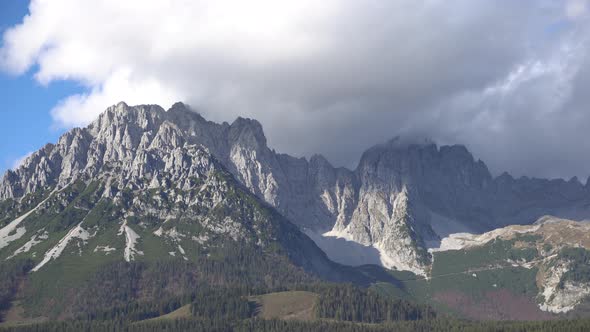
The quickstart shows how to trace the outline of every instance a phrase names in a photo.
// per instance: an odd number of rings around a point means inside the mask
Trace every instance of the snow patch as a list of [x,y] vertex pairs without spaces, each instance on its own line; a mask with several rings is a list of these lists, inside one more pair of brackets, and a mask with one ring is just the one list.
[[317,233],[309,229],[305,229],[304,232],[309,238],[313,240],[320,249],[322,249],[331,260],[338,263],[351,266],[358,266],[368,264],[372,264],[381,265],[380,254],[378,250],[370,246],[363,245],[345,238],[344,236],[336,236],[342,234],[335,231],[331,231],[323,234]]
[[34,268],[32,269],[32,273],[37,271],[51,260],[57,259],[63,252],[71,240],[76,239],[76,238],[82,240],[84,245],[91,236],[85,229],[81,227],[82,221],[77,226],[72,229],[59,241],[57,245],[45,253],[44,259]]
[[405,270],[410,271],[418,275],[426,275],[425,271],[418,267],[412,266],[398,259],[387,254],[385,250],[377,243],[370,246],[364,245],[352,240],[351,236],[345,231],[334,229],[326,233],[320,234],[308,229],[304,229],[304,233],[314,241],[319,248],[323,250],[332,261],[349,266],[360,266],[370,264],[379,265],[389,269]]
[[344,230],[341,230],[333,229],[329,231],[322,234],[320,234],[324,237],[332,237],[344,239],[350,241],[354,241],[350,235],[349,233]]
[[125,236],[126,243],[124,251],[124,259],[128,262],[134,259],[135,255],[143,255],[143,252],[136,249],[137,240],[141,237],[127,225],[127,221],[125,220],[119,230],[118,236],[124,234]]

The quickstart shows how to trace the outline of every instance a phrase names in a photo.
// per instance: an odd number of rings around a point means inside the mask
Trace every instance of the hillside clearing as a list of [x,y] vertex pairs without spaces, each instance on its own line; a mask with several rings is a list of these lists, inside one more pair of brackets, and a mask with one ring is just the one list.
[[312,292],[300,291],[290,291],[286,292],[271,293],[254,297],[251,299],[259,305],[256,311],[256,316],[266,319],[302,320],[308,321],[315,319],[315,315],[314,308],[318,295]]

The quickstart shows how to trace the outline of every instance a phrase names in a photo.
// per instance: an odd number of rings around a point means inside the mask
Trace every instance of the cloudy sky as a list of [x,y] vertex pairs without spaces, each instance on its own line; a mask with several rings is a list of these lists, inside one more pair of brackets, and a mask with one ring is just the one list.
[[354,167],[363,149],[398,135],[411,138],[429,137],[441,144],[463,143],[496,174],[506,170],[516,175],[568,178],[575,175],[585,179],[590,173],[590,8],[589,0],[416,0],[228,1],[34,0],[30,1],[8,0],[0,2],[0,71],[1,119],[0,141],[0,168],[10,168],[22,157],[72,127],[86,125],[108,106],[123,100],[130,104],[158,103],[166,108],[178,100],[185,101],[211,121],[233,121],[238,115],[256,118],[262,123],[272,148],[299,156],[323,153],[336,165]]

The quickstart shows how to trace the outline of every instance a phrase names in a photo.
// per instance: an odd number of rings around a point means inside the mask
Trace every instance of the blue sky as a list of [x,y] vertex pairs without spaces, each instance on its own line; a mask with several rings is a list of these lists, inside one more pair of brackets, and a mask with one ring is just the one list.
[[238,116],[254,118],[262,123],[271,148],[297,156],[310,156],[319,152],[337,166],[354,167],[365,149],[400,135],[411,140],[429,138],[441,144],[463,144],[495,174],[507,171],[515,176],[558,177],[567,179],[575,175],[584,180],[590,175],[590,120],[588,87],[590,83],[590,0],[466,0],[442,1],[269,0],[161,1],[31,0],[31,16],[22,24],[29,2],[18,0],[0,0],[0,103],[0,172],[24,155],[56,140],[63,131],[88,124],[109,106],[124,100],[128,105],[158,104],[165,108],[180,100],[190,105],[210,121],[232,121]]
[[[52,119],[49,111],[61,99],[74,93],[78,93],[81,89],[77,83],[69,81],[54,82],[46,86],[39,84],[33,77],[34,69],[30,69],[26,74],[17,76],[0,71],[0,98],[1,102],[0,137],[0,173],[11,167],[19,159],[28,153],[38,150],[47,143],[55,142],[63,130],[52,125]],[[28,1],[9,0],[0,2],[0,29],[3,33],[8,27],[22,22],[23,17],[28,13]]]

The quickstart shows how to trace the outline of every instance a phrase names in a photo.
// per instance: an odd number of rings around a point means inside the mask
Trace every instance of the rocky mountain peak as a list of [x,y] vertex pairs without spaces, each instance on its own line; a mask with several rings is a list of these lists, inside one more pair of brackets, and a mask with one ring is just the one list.
[[388,148],[399,149],[406,149],[412,146],[419,147],[429,146],[432,145],[436,145],[436,142],[430,138],[426,137],[422,137],[404,136],[399,135],[390,139],[385,143],[378,145],[387,146]]
[[239,117],[231,124],[229,134],[229,138],[231,142],[237,142],[250,148],[255,149],[267,148],[267,141],[261,125],[257,120],[246,118]]
[[387,186],[398,191],[405,185],[427,190],[434,186],[450,187],[471,187],[482,188],[488,185],[492,180],[492,176],[484,163],[475,159],[465,146],[459,145],[437,147],[435,143],[421,144],[399,144],[397,138],[387,143],[376,145],[364,153],[356,171],[359,177],[363,178],[367,184],[373,183],[378,187]]
[[353,244],[372,247],[378,251],[380,256],[376,263],[395,268],[410,269],[423,274],[426,269],[426,245],[456,231],[485,231],[509,224],[529,224],[545,213],[577,219],[590,217],[590,187],[575,181],[562,181],[523,178],[515,179],[507,174],[494,179],[483,162],[475,159],[465,146],[457,145],[439,147],[430,140],[409,140],[399,137],[373,147],[364,152],[356,170],[333,167],[325,157],[316,154],[308,160],[277,153],[269,149],[261,124],[254,119],[238,118],[231,124],[210,122],[184,104],[176,103],[167,111],[156,105],[129,106],[123,102],[110,107],[86,128],[76,128],[63,135],[55,145],[48,145],[35,153],[17,170],[7,172],[0,183],[0,200],[21,197],[48,187],[62,188],[78,179],[91,179],[107,175],[123,187],[127,185],[158,187],[174,185],[163,176],[163,169],[184,182],[175,185],[184,185],[191,173],[185,166],[195,148],[203,149],[215,157],[240,182],[257,196],[273,206],[291,221],[317,235],[318,244],[330,254],[330,245],[322,246],[326,231],[335,237],[343,237]]
[[195,110],[188,105],[181,102],[175,102],[167,112],[167,118],[171,121],[175,123],[182,128],[187,128],[186,124],[195,123],[206,124],[208,121],[204,118]]

